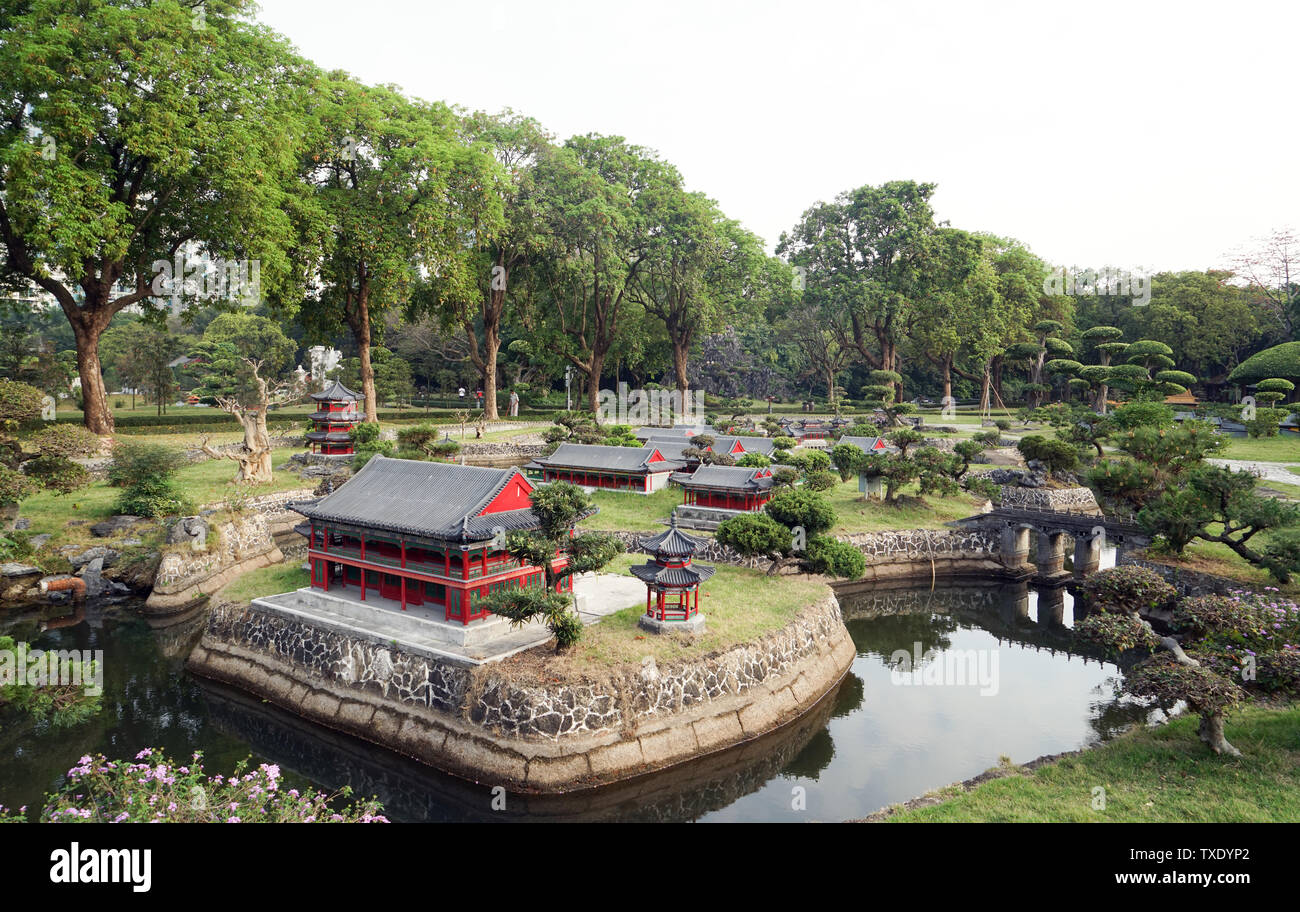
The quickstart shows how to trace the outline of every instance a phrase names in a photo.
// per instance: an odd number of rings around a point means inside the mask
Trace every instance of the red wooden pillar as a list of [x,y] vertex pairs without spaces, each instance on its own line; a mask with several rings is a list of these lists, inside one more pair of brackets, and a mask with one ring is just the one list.
[[360,597],[361,601],[365,601],[366,581],[366,571],[364,567],[360,569]]
[[366,557],[365,552],[365,535],[363,531],[360,535],[360,558],[364,561]]
[[[404,573],[401,575],[400,594],[401,611],[407,610],[406,597],[406,587],[407,579]],[[400,563],[403,570],[406,568],[406,542],[403,537],[400,544]]]
[[651,597],[652,591],[648,586],[647,590],[646,611],[647,616],[651,614]]

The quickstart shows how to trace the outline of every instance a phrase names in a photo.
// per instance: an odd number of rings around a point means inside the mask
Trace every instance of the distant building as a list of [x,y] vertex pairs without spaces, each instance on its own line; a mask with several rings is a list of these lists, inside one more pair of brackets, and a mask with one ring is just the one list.
[[647,494],[665,487],[672,472],[684,468],[684,462],[666,457],[659,446],[649,445],[640,448],[566,443],[561,445],[553,454],[535,459],[524,467],[531,476],[543,482],[563,481],[590,489],[613,490]]

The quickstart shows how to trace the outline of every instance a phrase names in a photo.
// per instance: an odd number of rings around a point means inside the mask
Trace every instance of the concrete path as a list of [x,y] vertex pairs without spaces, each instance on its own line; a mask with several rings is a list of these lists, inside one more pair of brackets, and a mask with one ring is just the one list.
[[1288,471],[1288,466],[1295,466],[1300,467],[1300,463],[1265,462],[1259,461],[1223,459],[1210,458],[1207,462],[1227,467],[1235,471],[1247,471],[1257,475],[1263,480],[1273,482],[1300,486],[1300,475],[1295,474]]

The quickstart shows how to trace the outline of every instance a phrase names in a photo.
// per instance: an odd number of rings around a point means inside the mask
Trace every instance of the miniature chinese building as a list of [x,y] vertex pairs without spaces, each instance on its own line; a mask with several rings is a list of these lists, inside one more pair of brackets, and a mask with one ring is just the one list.
[[647,426],[639,427],[634,430],[633,435],[642,441],[647,441],[651,438],[681,437],[691,437],[701,433],[710,434],[714,432],[712,428],[705,425],[673,425],[671,426]]
[[[843,436],[838,440],[837,444],[856,446],[868,455],[874,455],[896,450],[883,437],[863,437]],[[858,489],[867,498],[879,497],[883,494],[884,488],[882,479],[879,474],[871,472],[861,472],[858,477]]]
[[640,540],[638,547],[654,555],[654,559],[630,568],[631,573],[647,585],[646,612],[639,621],[639,625],[656,633],[671,629],[686,629],[697,631],[703,628],[704,618],[699,613],[699,585],[714,574],[715,567],[692,564],[693,555],[705,542],[680,531],[674,517],[668,530],[656,536]]
[[684,506],[697,507],[745,512],[757,512],[771,498],[773,484],[773,473],[771,468],[705,465],[692,474],[673,475],[672,480],[685,490]]
[[354,453],[350,432],[360,420],[361,416],[357,408],[359,396],[335,380],[319,393],[311,394],[311,398],[316,401],[316,411],[309,416],[313,423],[313,430],[305,434],[313,453],[331,455],[344,455]]
[[535,459],[524,467],[533,477],[545,482],[562,481],[588,488],[613,490],[644,494],[659,490],[666,486],[671,473],[684,467],[683,461],[666,457],[659,447],[650,444],[640,448],[598,445],[562,444],[553,454]]
[[[413,605],[440,608],[444,619],[466,625],[490,614],[478,601],[504,587],[546,585],[543,570],[512,557],[503,549],[503,533],[538,528],[531,501],[532,485],[515,469],[497,469],[374,456],[350,481],[318,501],[292,506],[309,521],[296,528],[308,537],[311,587],[348,598],[390,600],[403,611]],[[567,564],[567,557],[558,551],[553,566],[559,569]],[[570,587],[568,576],[558,584],[562,591]]]

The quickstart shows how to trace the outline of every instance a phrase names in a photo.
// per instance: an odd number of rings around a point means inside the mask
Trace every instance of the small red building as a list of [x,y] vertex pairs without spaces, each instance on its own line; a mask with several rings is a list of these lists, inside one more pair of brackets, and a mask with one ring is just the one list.
[[672,480],[685,490],[684,505],[690,507],[701,507],[750,512],[758,512],[771,497],[773,486],[773,468],[756,468],[732,466],[704,465],[691,474],[674,475]]
[[647,585],[646,618],[656,623],[671,622],[692,622],[698,619],[699,597],[699,585],[714,574],[715,567],[692,564],[693,554],[706,542],[679,531],[674,517],[668,530],[656,536],[638,541],[640,549],[654,554],[654,559],[642,565],[630,567],[630,572]]
[[311,394],[311,398],[316,401],[316,411],[309,416],[314,428],[305,435],[313,453],[333,455],[353,454],[353,448],[350,432],[362,418],[356,404],[361,400],[358,395],[335,380],[319,393]]
[[[337,595],[354,593],[364,603],[368,596],[391,600],[404,611],[408,605],[441,607],[445,620],[467,624],[490,615],[478,602],[503,587],[545,585],[543,569],[520,561],[504,551],[504,533],[538,528],[531,501],[532,485],[517,469],[498,469],[374,456],[351,480],[317,502],[292,506],[309,520],[296,528],[308,537],[312,587]],[[557,571],[567,565],[567,556],[558,551],[552,565]],[[568,591],[571,577],[566,577],[557,584],[559,590]]]

